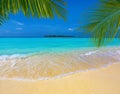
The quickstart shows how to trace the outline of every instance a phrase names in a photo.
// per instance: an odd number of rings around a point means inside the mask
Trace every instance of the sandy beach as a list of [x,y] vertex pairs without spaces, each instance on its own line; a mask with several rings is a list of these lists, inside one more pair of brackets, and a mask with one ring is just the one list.
[[0,94],[120,94],[120,65],[119,63],[117,64],[113,64],[107,67],[96,69],[98,70],[91,70],[84,72],[77,73],[75,74],[60,78],[56,79],[47,80],[33,81],[25,81],[7,80],[0,80]]
[[120,28],[120,0],[63,0],[0,0],[0,94],[120,94],[120,38],[119,40],[120,34],[119,32]]

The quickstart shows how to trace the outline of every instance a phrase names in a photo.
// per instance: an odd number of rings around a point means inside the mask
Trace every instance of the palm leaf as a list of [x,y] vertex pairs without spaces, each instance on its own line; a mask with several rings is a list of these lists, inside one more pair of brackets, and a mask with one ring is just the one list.
[[[0,5],[0,25],[2,25],[8,18],[8,14],[9,13],[5,12],[3,14],[2,9]],[[1,6],[1,2],[0,4]]]
[[101,4],[98,8],[98,9],[91,12],[90,13],[91,15],[88,22],[89,22],[88,24],[83,27],[87,30],[85,31],[88,31],[92,33],[92,37],[95,41],[95,44],[96,42],[98,46],[104,45],[106,41],[106,43],[107,43],[113,39],[113,38],[117,36],[118,38],[120,35],[119,31],[120,21],[120,0],[103,0]]
[[0,15],[4,16],[5,12],[6,13],[10,14],[9,13],[15,14],[19,12],[20,11],[22,11],[24,15],[28,17],[31,16],[39,18],[52,18],[56,15],[61,18],[64,18],[65,20],[66,16],[66,11],[64,7],[65,7],[66,3],[62,0],[0,0],[0,8],[1,10]]
[[1,25],[5,22],[6,18],[0,15],[0,25]]

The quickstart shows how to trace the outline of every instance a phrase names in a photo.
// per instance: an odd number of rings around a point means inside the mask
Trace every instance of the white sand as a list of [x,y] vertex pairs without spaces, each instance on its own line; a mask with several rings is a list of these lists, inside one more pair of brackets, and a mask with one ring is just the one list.
[[6,80],[0,80],[0,94],[120,94],[120,64],[114,64],[110,66],[105,68],[101,68],[97,70],[92,70],[84,72],[78,73],[61,78],[56,79],[52,80],[44,80],[32,82],[33,81],[24,81]]

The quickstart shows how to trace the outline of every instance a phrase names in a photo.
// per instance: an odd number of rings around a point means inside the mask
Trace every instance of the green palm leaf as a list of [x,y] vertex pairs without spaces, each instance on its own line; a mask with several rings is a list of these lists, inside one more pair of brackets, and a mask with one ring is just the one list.
[[1,15],[0,15],[0,25],[1,25],[9,18]]
[[113,38],[117,36],[118,38],[120,35],[119,29],[120,23],[120,0],[103,0],[100,6],[97,10],[93,11],[92,12],[89,21],[88,21],[89,23],[85,26],[83,27],[87,30],[85,31],[88,31],[92,33],[93,40],[94,39],[98,46],[104,45],[106,41],[108,42],[112,40]]
[[[8,19],[8,15],[7,12],[4,12],[3,14],[2,9],[0,5],[0,25],[1,25]],[[1,6],[1,2],[0,4]]]
[[0,0],[0,11],[1,9],[0,15],[4,17],[5,15],[6,17],[5,13],[9,14],[10,13],[15,14],[19,12],[20,11],[21,11],[25,14],[24,15],[28,17],[31,16],[39,18],[52,18],[56,15],[61,18],[64,18],[65,20],[66,16],[66,11],[64,7],[65,7],[66,3],[62,0]]

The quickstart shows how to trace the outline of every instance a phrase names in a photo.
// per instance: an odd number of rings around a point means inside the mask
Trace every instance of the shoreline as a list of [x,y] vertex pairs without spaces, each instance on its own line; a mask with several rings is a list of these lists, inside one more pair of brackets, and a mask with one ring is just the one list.
[[93,70],[85,72],[78,73],[61,78],[50,80],[44,80],[32,82],[27,82],[11,80],[0,80],[0,94],[120,94],[120,63],[116,64],[112,64],[112,65],[105,68],[102,68],[97,70]]
[[47,81],[51,80],[55,80],[63,78],[69,76],[77,74],[86,72],[99,70],[105,68],[106,68],[115,64],[120,64],[119,62],[114,62],[116,63],[112,63],[106,64],[98,68],[92,68],[84,70],[79,70],[74,72],[70,72],[65,74],[61,74],[57,76],[53,77],[49,78],[51,77],[43,77],[36,79],[22,78],[10,78],[0,77],[0,80],[6,80],[13,81],[11,80],[17,81],[30,82],[42,81],[46,81],[49,80]]
[[[75,51],[63,54],[64,53],[54,54],[45,53],[47,54],[38,54],[26,57],[17,55],[9,56],[4,56],[0,58],[0,77],[3,77],[1,79],[9,78],[18,79],[18,80],[30,78],[30,80],[35,80],[33,79],[42,80],[49,80],[49,78],[51,79],[58,78],[66,76],[80,72],[85,71],[94,70],[98,68],[105,67],[112,64],[113,63],[120,62],[119,55],[120,57],[120,52],[118,48],[111,50],[112,49],[99,50],[95,50],[83,52],[76,50],[78,51]],[[2,58],[3,60],[3,61],[1,60]]]

